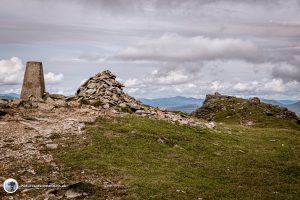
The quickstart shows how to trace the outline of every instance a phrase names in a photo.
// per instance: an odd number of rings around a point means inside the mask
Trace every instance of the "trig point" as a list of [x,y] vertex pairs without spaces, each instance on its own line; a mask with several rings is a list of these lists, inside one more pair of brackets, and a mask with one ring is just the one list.
[[30,97],[42,98],[45,91],[45,87],[43,69],[42,64],[43,63],[39,62],[29,61],[31,62],[27,62],[24,77],[21,94],[21,99],[27,99]]

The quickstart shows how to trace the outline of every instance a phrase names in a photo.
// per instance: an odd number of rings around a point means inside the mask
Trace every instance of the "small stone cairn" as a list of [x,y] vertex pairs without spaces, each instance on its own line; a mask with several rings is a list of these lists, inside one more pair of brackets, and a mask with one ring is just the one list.
[[104,108],[114,107],[116,106],[124,108],[129,107],[133,111],[141,109],[141,102],[135,99],[127,94],[123,90],[124,85],[116,80],[116,76],[109,71],[110,70],[106,70],[90,78],[81,85],[75,94],[78,100],[86,104],[89,104],[97,106],[101,106]]

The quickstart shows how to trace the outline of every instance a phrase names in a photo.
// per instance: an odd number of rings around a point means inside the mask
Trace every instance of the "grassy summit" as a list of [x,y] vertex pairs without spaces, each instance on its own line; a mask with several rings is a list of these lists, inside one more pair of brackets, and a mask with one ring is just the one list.
[[276,127],[281,128],[292,128],[300,129],[299,120],[295,113],[290,111],[286,108],[261,102],[259,98],[246,99],[238,98],[233,96],[229,96],[223,95],[216,93],[217,94],[207,96],[202,107],[201,107],[191,114],[194,116],[208,120],[213,120],[219,122],[223,122],[233,124],[239,124],[260,127],[265,128],[269,127],[272,128]]
[[297,199],[300,195],[300,139],[300,131],[293,129],[267,128],[246,128],[239,125],[219,125],[215,130],[209,130],[174,124],[164,121],[129,115],[125,117],[109,118],[99,118],[96,124],[87,128],[89,138],[87,144],[80,144],[59,149],[57,155],[64,164],[72,168],[73,173],[79,173],[83,171],[93,177],[99,175],[120,180],[125,187],[114,190],[97,185],[99,189],[93,190],[87,190],[93,199],[103,199],[112,194],[123,199]]

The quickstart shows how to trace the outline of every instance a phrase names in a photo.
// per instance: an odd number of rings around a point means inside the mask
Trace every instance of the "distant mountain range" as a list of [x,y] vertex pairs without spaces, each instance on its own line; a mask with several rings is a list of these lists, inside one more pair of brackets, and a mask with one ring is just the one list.
[[286,106],[294,104],[300,101],[296,100],[275,100],[261,99],[261,101],[267,103],[275,105],[284,106]]
[[18,98],[21,96],[19,94],[13,93],[7,93],[5,94],[0,94],[0,98],[5,99],[13,99]]
[[[150,99],[142,98],[138,99],[145,104],[148,105],[161,108],[164,108],[168,110],[186,112],[186,113],[190,113],[194,111],[199,107],[202,106],[204,100],[190,97],[176,96],[175,97]],[[275,105],[283,106],[288,108],[289,110],[293,111],[299,115],[300,115],[300,101],[294,100],[277,100],[261,99],[263,102]],[[10,99],[19,98],[20,96],[19,94],[13,93],[8,93],[6,94],[0,94],[0,98],[6,99]]]
[[140,98],[139,100],[143,102],[144,104],[156,107],[163,108],[174,111],[180,111],[189,113],[192,112],[202,105],[204,100],[190,97],[177,96],[175,97],[164,98],[150,99]]
[[[163,108],[174,111],[180,111],[190,113],[196,110],[196,108],[202,106],[204,100],[190,97],[176,96],[177,97],[164,98],[148,99],[142,98],[138,99],[144,103],[144,104],[156,107]],[[299,115],[300,115],[300,101],[294,100],[275,100],[261,99],[262,102],[268,103],[273,105],[277,105],[281,106],[286,107],[292,111],[293,111]]]
[[295,112],[299,117],[300,115],[300,101],[293,104],[289,105],[287,105],[288,109],[290,109],[290,110]]

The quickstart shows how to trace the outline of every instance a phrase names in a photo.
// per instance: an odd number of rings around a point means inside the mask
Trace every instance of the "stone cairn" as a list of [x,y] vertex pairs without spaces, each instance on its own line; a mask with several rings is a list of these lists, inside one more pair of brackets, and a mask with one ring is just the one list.
[[108,70],[104,70],[106,71],[101,72],[90,78],[81,85],[75,94],[79,101],[83,102],[83,103],[92,105],[97,106],[101,106],[106,109],[110,107],[116,106],[124,108],[128,107],[134,111],[141,109],[141,103],[130,96],[126,93],[123,92],[124,85],[116,80],[116,76]]

